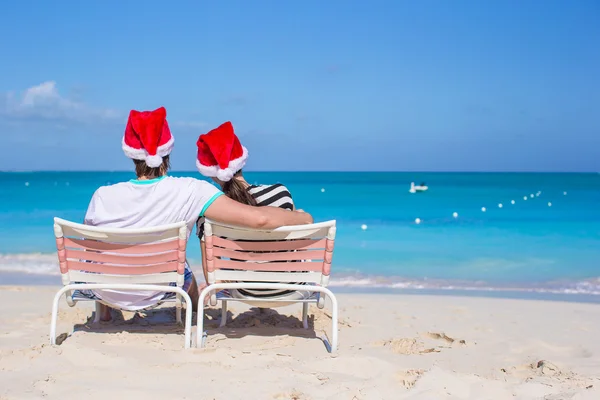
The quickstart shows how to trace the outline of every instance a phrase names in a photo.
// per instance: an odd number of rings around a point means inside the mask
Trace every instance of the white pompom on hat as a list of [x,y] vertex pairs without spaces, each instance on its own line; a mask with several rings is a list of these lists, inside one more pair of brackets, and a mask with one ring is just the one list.
[[162,158],[170,154],[174,145],[174,139],[170,131],[166,118],[166,110],[163,106],[153,111],[141,111],[131,110],[130,112],[122,142],[122,147],[125,154],[130,158],[138,160],[144,160],[149,167],[154,168],[159,167],[162,163]]

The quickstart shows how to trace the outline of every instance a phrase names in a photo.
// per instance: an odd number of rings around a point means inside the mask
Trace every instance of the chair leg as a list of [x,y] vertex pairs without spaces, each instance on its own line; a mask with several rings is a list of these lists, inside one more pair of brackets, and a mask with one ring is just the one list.
[[53,300],[52,309],[51,323],[50,332],[50,341],[51,345],[55,345],[56,343],[56,329],[58,314],[58,305],[60,298],[64,292],[64,291],[60,290],[55,296]]
[[308,329],[308,312],[309,304],[305,302],[304,304],[303,302],[303,312],[302,317],[303,327],[304,329]]
[[332,331],[331,344],[331,348],[330,352],[332,353],[336,352],[338,344],[338,307],[337,298],[332,294],[328,294],[331,301],[332,307]]
[[182,308],[181,306],[177,306],[176,309],[176,321],[178,324],[182,324]]
[[227,301],[223,300],[222,301],[222,309],[221,316],[220,327],[224,327],[226,325],[227,319]]
[[198,302],[197,321],[197,327],[196,348],[203,348],[205,344],[204,339],[204,316],[205,298],[210,293],[206,288],[201,291]]
[[[185,341],[185,347],[186,349],[191,347],[191,340],[192,342],[191,334],[192,318],[193,308],[191,299],[187,293],[182,296],[186,304],[185,317],[184,333]],[[177,310],[180,317],[181,315],[181,306]]]
[[100,302],[96,301],[95,302],[95,306],[94,323],[98,323],[100,320],[102,304]]
[[182,324],[182,310],[181,312],[182,306],[182,296],[178,293],[176,293],[176,321],[178,324]]
[[176,310],[176,321],[178,324],[182,324],[182,305],[180,296],[177,293]]

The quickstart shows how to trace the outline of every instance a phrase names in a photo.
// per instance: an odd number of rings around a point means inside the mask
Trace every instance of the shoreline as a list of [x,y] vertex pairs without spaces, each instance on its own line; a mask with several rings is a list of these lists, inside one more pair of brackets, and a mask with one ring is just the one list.
[[[357,285],[358,286],[337,285],[333,284],[328,287],[336,294],[377,295],[410,296],[424,296],[470,298],[495,299],[534,301],[544,301],[589,304],[600,304],[600,295],[592,294],[566,293],[560,293],[529,291],[493,290],[466,289],[397,288]],[[0,288],[13,287],[61,287],[60,277],[47,275],[24,274],[0,272]],[[201,276],[195,272],[196,276]]]

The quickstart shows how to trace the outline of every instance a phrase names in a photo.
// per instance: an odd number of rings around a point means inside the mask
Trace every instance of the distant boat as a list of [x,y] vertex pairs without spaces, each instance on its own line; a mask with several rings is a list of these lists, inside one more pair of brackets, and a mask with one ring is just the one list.
[[420,185],[416,186],[414,182],[411,182],[411,186],[409,190],[410,193],[424,192],[428,190],[428,186],[425,185],[425,183],[421,183]]

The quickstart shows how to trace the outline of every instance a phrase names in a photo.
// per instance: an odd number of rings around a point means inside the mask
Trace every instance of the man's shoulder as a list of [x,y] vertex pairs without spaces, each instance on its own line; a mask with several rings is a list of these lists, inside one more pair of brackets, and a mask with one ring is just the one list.
[[207,181],[191,177],[175,177],[167,176],[161,183],[168,185],[183,187],[190,187],[194,188],[198,187],[202,187],[206,185],[213,186]]
[[188,183],[203,182],[202,180],[192,177],[182,177],[168,176],[163,180],[167,182],[178,183]]
[[130,185],[130,183],[128,182],[122,182],[113,184],[109,185],[101,186],[96,190],[94,196],[102,196],[121,191]]
[[171,193],[177,196],[185,196],[185,193],[192,194],[196,194],[209,196],[218,190],[215,186],[206,181],[190,177],[172,177],[168,176],[152,184],[141,184],[129,181],[99,187],[94,194],[94,201],[109,199],[108,201],[120,201],[126,198],[139,196],[143,194],[149,194],[150,191],[161,196],[167,193]]

